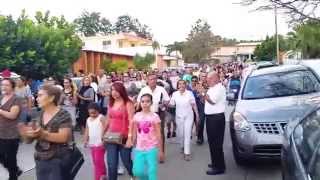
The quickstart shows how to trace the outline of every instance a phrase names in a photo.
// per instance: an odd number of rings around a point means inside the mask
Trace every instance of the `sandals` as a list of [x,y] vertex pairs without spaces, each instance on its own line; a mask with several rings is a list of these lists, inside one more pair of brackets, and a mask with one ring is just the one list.
[[184,160],[187,161],[191,161],[192,159],[191,155],[189,154],[190,155],[184,154]]

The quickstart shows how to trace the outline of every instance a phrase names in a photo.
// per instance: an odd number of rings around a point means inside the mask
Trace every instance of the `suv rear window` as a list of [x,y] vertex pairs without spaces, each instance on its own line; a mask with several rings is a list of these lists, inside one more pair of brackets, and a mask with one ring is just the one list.
[[301,70],[297,71],[294,71],[278,73],[249,77],[247,80],[243,93],[243,99],[253,99],[270,98],[296,95],[313,93],[316,92],[320,92],[320,85],[319,81],[315,75],[311,71],[305,70]]

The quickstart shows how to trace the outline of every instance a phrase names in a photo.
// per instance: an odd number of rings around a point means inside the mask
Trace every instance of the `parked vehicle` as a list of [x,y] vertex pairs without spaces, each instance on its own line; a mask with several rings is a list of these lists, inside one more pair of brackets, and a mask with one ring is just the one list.
[[236,99],[238,99],[238,95],[240,90],[241,85],[241,81],[240,78],[235,78],[231,77],[229,81],[227,87],[227,91],[228,93],[226,94],[230,96],[227,96],[228,104],[230,105],[234,105],[236,103]]
[[282,151],[282,170],[283,180],[320,180],[320,106],[318,105],[308,113],[305,117],[295,121],[289,123],[285,130],[284,137],[284,141]]
[[233,148],[233,152],[236,163],[240,165],[244,165],[250,160],[262,159],[266,158],[271,159],[280,159],[281,152],[283,131],[288,122],[297,117],[302,117],[307,110],[311,108],[313,104],[306,100],[320,96],[320,79],[311,69],[302,65],[283,65],[257,69],[253,70],[246,78],[240,90],[239,97],[235,108],[230,117],[230,130]]

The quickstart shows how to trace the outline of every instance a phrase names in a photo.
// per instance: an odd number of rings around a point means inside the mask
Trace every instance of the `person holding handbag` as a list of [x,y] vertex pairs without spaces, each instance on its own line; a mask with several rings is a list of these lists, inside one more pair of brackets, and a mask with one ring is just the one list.
[[[42,110],[40,117],[39,124],[35,123],[27,128],[23,134],[27,138],[37,140],[35,147],[35,152],[36,172],[37,180],[73,180],[78,170],[79,170],[83,162],[83,157],[79,150],[75,148],[74,144],[72,128],[72,121],[69,113],[58,105],[62,91],[57,87],[50,85],[43,85],[39,91],[37,99],[39,106]],[[78,167],[74,166],[76,162],[80,162]],[[82,163],[80,161],[82,157]],[[74,171],[71,169],[77,169]]]
[[132,175],[132,167],[133,167],[131,158],[132,144],[132,136],[131,132],[132,120],[134,113],[134,106],[127,94],[126,90],[124,86],[121,82],[114,82],[111,88],[111,94],[109,102],[106,125],[106,132],[104,138],[105,145],[107,152],[108,180],[117,180],[118,173],[117,172],[119,160],[119,153],[122,161],[128,172],[131,177]]

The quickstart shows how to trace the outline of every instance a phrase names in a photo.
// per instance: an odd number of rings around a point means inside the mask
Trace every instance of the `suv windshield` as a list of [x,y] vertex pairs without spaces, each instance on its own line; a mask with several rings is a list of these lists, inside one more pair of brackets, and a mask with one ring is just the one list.
[[277,73],[264,75],[251,77],[248,78],[246,84],[243,94],[243,99],[255,99],[268,98],[288,96],[318,92],[320,91],[320,86],[319,81],[315,75],[311,71],[305,70],[296,71]]

